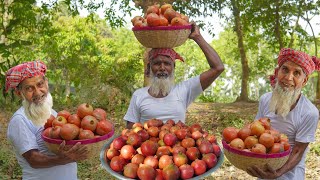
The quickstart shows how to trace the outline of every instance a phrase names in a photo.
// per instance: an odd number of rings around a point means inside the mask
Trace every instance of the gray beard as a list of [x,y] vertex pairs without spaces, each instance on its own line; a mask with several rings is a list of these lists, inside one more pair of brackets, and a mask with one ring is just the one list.
[[162,96],[164,97],[168,95],[173,87],[174,87],[174,71],[167,77],[159,78],[154,75],[152,71],[150,71],[150,84],[151,84],[149,89],[149,93],[153,96],[155,97]]
[[295,89],[294,90],[282,89],[277,82],[275,87],[272,93],[272,96],[271,100],[269,104],[269,109],[270,111],[283,117],[286,117],[290,111],[293,104],[294,105],[295,104],[299,97],[301,93],[301,88]]
[[23,105],[26,116],[32,121],[34,125],[39,126],[43,126],[46,122],[48,118],[49,118],[51,114],[51,111],[53,104],[52,96],[49,92],[43,101],[42,103],[36,104],[32,102],[30,103],[26,100],[23,94],[21,94],[23,98],[23,100],[22,105]]

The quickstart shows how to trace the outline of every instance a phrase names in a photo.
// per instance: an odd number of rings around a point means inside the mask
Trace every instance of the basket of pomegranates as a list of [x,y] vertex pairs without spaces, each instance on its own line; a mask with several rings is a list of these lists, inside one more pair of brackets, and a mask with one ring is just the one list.
[[91,158],[99,157],[100,151],[106,140],[112,137],[114,133],[114,128],[113,124],[107,119],[107,115],[106,111],[100,108],[93,108],[90,104],[84,103],[77,107],[77,111],[73,114],[66,110],[59,111],[55,118],[52,114],[44,126],[44,129],[41,135],[48,149],[54,153],[57,153],[60,145],[65,139],[66,144],[65,148],[67,149],[70,148],[77,143],[81,141],[81,145],[87,146],[88,150],[89,150],[88,159]]
[[147,180],[159,178],[162,179],[194,179],[194,180],[208,176],[218,169],[222,163],[224,157],[219,146],[216,143],[216,137],[203,130],[199,124],[195,124],[188,126],[180,121],[176,124],[173,120],[169,120],[165,123],[157,119],[152,119],[147,121],[143,125],[140,123],[135,123],[132,129],[124,129],[120,135],[109,140],[102,149],[100,153],[100,160],[104,168],[115,177],[119,179],[138,179]]
[[279,169],[285,164],[289,157],[290,153],[290,147],[287,136],[271,128],[270,123],[270,119],[266,118],[262,118],[252,123],[247,125],[246,125],[240,129],[233,127],[227,127],[223,130],[222,134],[223,138],[222,142],[224,150],[224,154],[231,164],[240,169],[246,171],[248,167],[256,165],[262,168],[266,168],[267,163],[275,169]]
[[183,44],[188,38],[191,32],[191,27],[188,17],[174,10],[171,4],[164,4],[160,6],[159,4],[152,5],[154,6],[149,6],[145,13],[144,17],[140,16],[136,16],[131,20],[133,27],[132,29],[137,40],[144,46],[150,48],[171,48],[179,46]]

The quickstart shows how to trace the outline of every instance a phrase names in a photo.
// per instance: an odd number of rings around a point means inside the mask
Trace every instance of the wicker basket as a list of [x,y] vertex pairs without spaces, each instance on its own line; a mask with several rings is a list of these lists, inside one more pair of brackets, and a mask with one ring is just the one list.
[[[108,139],[112,137],[114,133],[114,128],[112,128],[112,131],[107,134],[93,139],[79,140],[70,140],[66,141],[65,149],[69,149],[78,142],[81,142],[81,145],[87,146],[89,154],[87,159],[98,158],[99,158],[99,154],[101,150],[101,149],[106,141]],[[64,140],[58,139],[54,139],[44,136],[42,132],[42,138],[50,151],[56,154],[58,151],[60,145],[63,141]]]
[[224,141],[222,141],[223,146],[224,150],[224,154],[231,164],[240,169],[246,171],[248,167],[255,165],[256,165],[266,170],[266,166],[267,162],[272,167],[275,169],[279,169],[285,164],[289,157],[290,151],[290,149],[286,151],[281,153],[271,154],[261,154],[249,152],[247,152],[233,148],[230,146]]
[[135,36],[140,43],[144,46],[148,48],[171,48],[179,46],[183,44],[188,38],[191,32],[192,25],[187,25],[185,26],[169,26],[147,27],[136,27],[132,28],[133,31]]

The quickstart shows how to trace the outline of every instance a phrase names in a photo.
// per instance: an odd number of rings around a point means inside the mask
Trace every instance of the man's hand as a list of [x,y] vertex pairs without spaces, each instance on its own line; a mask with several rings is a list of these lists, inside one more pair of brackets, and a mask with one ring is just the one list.
[[194,40],[195,39],[201,36],[199,27],[198,27],[194,21],[191,21],[190,25],[191,24],[192,25],[191,34],[190,33],[189,38]]
[[65,147],[65,141],[63,141],[60,145],[58,154],[61,156],[67,157],[69,159],[73,161],[77,161],[84,160],[88,157],[88,150],[87,146],[81,145],[81,143],[79,142],[77,143],[69,149]]
[[277,171],[272,168],[269,164],[266,164],[265,166],[266,168],[264,169],[260,168],[257,166],[248,167],[247,169],[247,173],[251,175],[252,176],[257,177],[263,179],[274,179],[280,176],[277,172]]

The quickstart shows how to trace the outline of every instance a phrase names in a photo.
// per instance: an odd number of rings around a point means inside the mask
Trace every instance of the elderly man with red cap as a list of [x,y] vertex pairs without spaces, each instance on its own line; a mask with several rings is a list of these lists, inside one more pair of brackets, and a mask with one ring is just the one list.
[[9,69],[6,75],[6,83],[5,87],[6,93],[10,88],[14,89],[16,93],[22,100],[22,107],[17,110],[12,117],[8,125],[7,136],[9,140],[13,145],[18,162],[22,168],[22,179],[61,180],[73,180],[77,179],[77,166],[76,161],[85,159],[87,155],[87,148],[78,144],[74,145],[70,150],[64,150],[65,142],[61,144],[57,155],[49,151],[41,137],[41,133],[43,130],[43,126],[51,114],[55,116],[58,114],[52,109],[53,101],[48,89],[48,81],[45,76],[47,68],[43,62],[39,61],[34,61],[32,62],[26,62]]
[[291,152],[288,161],[279,169],[274,169],[268,165],[268,169],[265,171],[255,166],[248,168],[247,172],[252,175],[262,179],[300,180],[305,179],[305,159],[309,143],[315,141],[315,134],[319,118],[319,112],[317,108],[301,93],[301,89],[305,86],[311,73],[316,70],[320,71],[320,60],[315,57],[311,57],[306,53],[288,48],[285,48],[280,51],[278,58],[278,65],[275,70],[275,74],[270,78],[273,91],[265,94],[260,98],[258,114],[257,113],[256,120],[267,116],[271,121],[271,127],[288,136]]
[[189,79],[178,84],[174,85],[174,78],[175,60],[179,59],[179,60],[183,61],[182,57],[172,49],[152,49],[149,53],[149,63],[145,72],[150,76],[150,86],[138,89],[134,93],[127,112],[123,119],[127,121],[127,127],[131,128],[134,123],[139,122],[143,124],[145,121],[150,119],[155,118],[165,121],[171,119],[177,122],[180,120],[185,123],[185,116],[187,108],[203,90],[210,86],[215,79],[223,72],[224,66],[215,50],[206,42],[200,33],[199,28],[195,23],[192,23],[192,29],[189,38],[194,40],[200,47],[207,59],[210,69],[195,77]]

